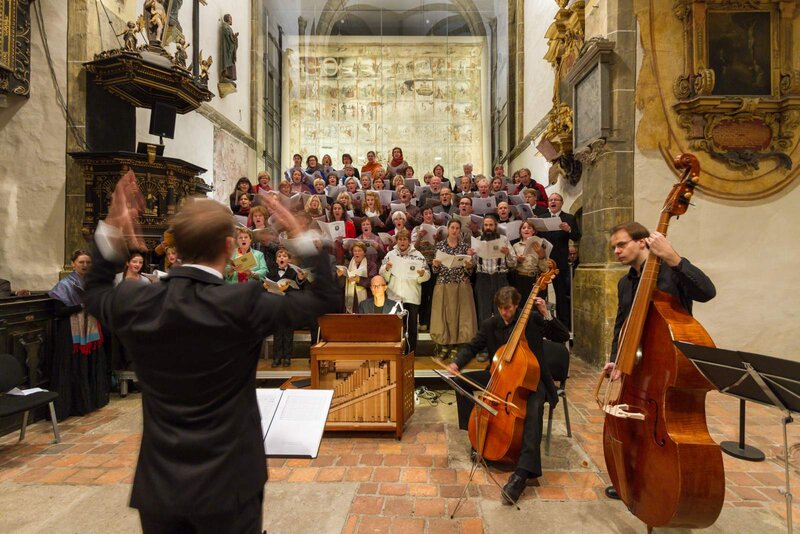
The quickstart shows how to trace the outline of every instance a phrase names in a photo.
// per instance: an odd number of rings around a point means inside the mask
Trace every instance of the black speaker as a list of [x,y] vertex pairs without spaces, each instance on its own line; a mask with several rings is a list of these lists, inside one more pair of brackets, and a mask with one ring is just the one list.
[[177,108],[168,104],[157,102],[151,110],[149,133],[161,137],[174,138],[174,133]]
[[134,152],[136,145],[136,112],[135,107],[95,84],[93,80],[94,75],[88,72],[86,87],[86,139],[87,147],[90,152],[108,152],[121,151]]

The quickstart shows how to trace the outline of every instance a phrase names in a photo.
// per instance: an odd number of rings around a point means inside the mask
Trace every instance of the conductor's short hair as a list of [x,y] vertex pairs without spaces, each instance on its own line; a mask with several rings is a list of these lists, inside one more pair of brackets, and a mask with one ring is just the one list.
[[234,237],[234,221],[230,210],[225,206],[211,199],[199,198],[188,200],[172,220],[171,227],[178,253],[184,263],[214,262],[224,253],[226,248],[227,238]]

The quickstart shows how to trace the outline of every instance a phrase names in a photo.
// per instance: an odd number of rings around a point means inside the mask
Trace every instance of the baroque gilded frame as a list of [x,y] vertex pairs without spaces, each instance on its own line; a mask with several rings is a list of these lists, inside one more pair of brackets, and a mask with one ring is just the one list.
[[[674,80],[673,91],[676,101],[672,109],[677,113],[680,126],[685,130],[692,149],[705,151],[713,158],[724,162],[730,167],[748,172],[758,169],[760,160],[773,159],[782,167],[789,169],[794,165],[789,154],[796,144],[795,139],[800,120],[800,71],[793,68],[793,34],[796,5],[794,1],[780,0],[674,0],[673,13],[683,24],[684,50],[683,73]],[[770,49],[769,94],[757,95],[714,94],[717,76],[709,60],[709,38],[708,23],[709,13],[768,13],[770,17],[769,43]]]
[[30,0],[0,0],[0,97],[8,94],[29,97],[30,91],[31,28],[30,9]]

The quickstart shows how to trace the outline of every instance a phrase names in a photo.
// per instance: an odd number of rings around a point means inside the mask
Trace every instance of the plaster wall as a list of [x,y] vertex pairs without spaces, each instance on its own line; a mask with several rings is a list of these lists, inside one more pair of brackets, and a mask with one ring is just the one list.
[[[251,45],[250,0],[227,0],[223,2],[210,2],[205,6],[200,5],[200,49],[204,57],[211,55],[214,61],[209,72],[209,89],[217,95],[208,105],[223,114],[245,132],[250,131],[250,79],[251,69],[249,53]],[[224,14],[232,14],[234,31],[239,33],[239,44],[236,63],[237,73],[237,92],[222,98],[218,96],[219,92],[218,87],[221,62],[221,35],[220,28]],[[179,15],[179,19],[188,43],[192,41],[192,15],[191,2],[185,1]],[[169,44],[168,48],[171,52],[174,46]]]
[[[552,23],[558,10],[558,5],[554,2],[526,2],[524,15],[525,33],[525,75],[524,108],[524,131],[526,135],[536,128],[552,108],[553,91],[555,76],[552,67],[543,57],[547,52],[547,40],[544,36],[547,30]],[[535,180],[545,186],[548,192],[555,191],[559,188],[549,187],[548,176],[550,165],[536,149],[539,139],[536,139],[514,158],[507,170],[508,175],[521,168],[529,168]],[[569,199],[565,197],[565,207],[570,205]]]
[[[800,350],[797,343],[797,326],[800,321],[800,286],[796,279],[797,267],[800,262],[800,250],[795,245],[800,239],[800,189],[796,184],[779,194],[761,201],[744,203],[720,201],[697,193],[687,214],[671,223],[669,237],[678,252],[707,273],[717,287],[717,296],[711,302],[694,306],[694,315],[706,329],[719,347],[765,354],[800,361]],[[637,146],[635,154],[634,214],[636,219],[650,228],[657,222],[660,209],[675,179],[658,153],[640,151]]]
[[[55,92],[37,25],[33,21],[31,40],[31,83],[30,98],[8,97],[8,108],[0,108],[0,277],[12,280],[12,288],[28,288],[34,290],[49,290],[57,281],[64,254],[66,120],[56,101]],[[62,91],[66,92],[66,40],[67,14],[64,0],[39,0],[35,2],[42,11],[57,82]]]
[[538,2],[525,2],[524,17],[525,38],[524,43],[524,73],[525,79],[523,132],[527,135],[551,109],[552,105],[554,76],[554,72],[549,63],[543,59],[547,51],[547,40],[544,36],[558,10],[558,5],[554,1]]
[[[196,112],[191,112],[186,114],[176,116],[175,133],[174,139],[164,139],[165,151],[165,156],[178,158],[207,169],[206,173],[201,176],[207,183],[213,184],[213,177],[214,125],[204,116]],[[136,135],[137,141],[158,143],[158,137],[149,134],[150,109],[138,108],[136,112],[137,130]]]
[[[800,286],[796,278],[797,266],[800,262],[800,250],[795,245],[800,239],[800,189],[796,178],[794,183],[775,195],[758,201],[742,202],[719,200],[697,191],[688,212],[678,220],[672,219],[668,237],[678,252],[700,268],[711,278],[717,288],[717,296],[707,303],[696,303],[692,312],[719,347],[770,355],[800,361],[800,351],[796,340],[797,325],[800,320]],[[661,207],[676,179],[657,150],[642,149],[637,141],[634,147],[634,218],[651,228],[656,225]],[[646,113],[651,111],[646,93],[637,93],[638,108],[636,115],[637,135],[643,122],[642,104]],[[644,52],[640,41],[637,48],[637,78],[642,78]]]

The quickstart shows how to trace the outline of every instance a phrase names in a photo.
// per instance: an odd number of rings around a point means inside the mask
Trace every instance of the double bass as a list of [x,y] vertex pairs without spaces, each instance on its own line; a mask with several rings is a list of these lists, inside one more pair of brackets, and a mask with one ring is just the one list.
[[474,450],[484,459],[507,463],[515,463],[519,457],[528,396],[538,387],[541,371],[537,359],[528,345],[525,335],[525,329],[538,293],[545,289],[558,272],[554,260],[548,260],[548,271],[539,276],[523,308],[507,343],[501,346],[493,356],[490,369],[491,377],[480,399],[498,412],[495,416],[476,405],[473,409],[469,422],[468,431],[470,442]]
[[[676,340],[713,347],[713,342],[703,327],[683,308],[678,299],[656,288],[661,260],[651,251],[646,261],[629,315],[620,333],[614,377],[606,383],[606,375],[601,376],[595,396],[605,415],[603,436],[604,456],[611,480],[620,497],[631,512],[648,526],[648,532],[654,527],[704,528],[716,522],[724,500],[725,482],[721,450],[709,435],[705,412],[705,397],[712,386],[673,344]],[[674,160],[675,168],[683,171],[681,180],[674,185],[661,213],[657,230],[666,236],[671,217],[685,214],[699,178],[699,164],[692,154],[682,154]],[[600,390],[605,382],[607,387],[601,399]]]

